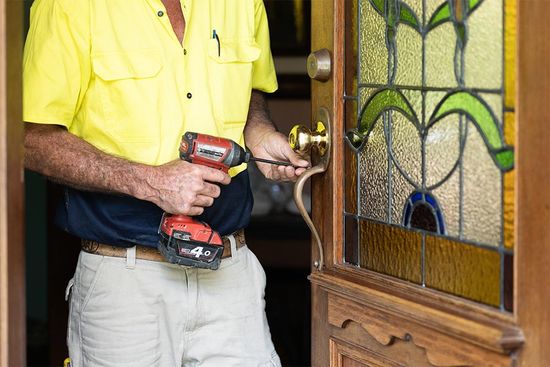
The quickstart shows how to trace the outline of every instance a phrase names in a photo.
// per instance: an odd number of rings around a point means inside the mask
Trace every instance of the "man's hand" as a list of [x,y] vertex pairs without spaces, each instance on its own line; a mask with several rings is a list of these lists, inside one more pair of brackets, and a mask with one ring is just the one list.
[[60,126],[32,124],[28,123],[25,130],[25,167],[51,178],[57,182],[83,190],[124,194],[152,202],[165,211],[174,214],[198,215],[202,213],[205,207],[211,206],[215,198],[220,195],[220,189],[217,184],[229,184],[230,178],[226,173],[207,167],[193,164],[179,160],[173,161],[160,166],[152,166],[130,161],[104,153]]
[[299,156],[291,149],[285,136],[277,131],[270,118],[264,96],[261,92],[254,90],[252,92],[248,117],[244,132],[246,144],[252,153],[254,157],[289,162],[300,168],[295,168],[291,166],[280,166],[257,162],[257,166],[267,179],[282,181],[295,181],[310,165],[308,161]]
[[249,147],[254,157],[262,158],[272,160],[290,162],[299,169],[292,166],[282,166],[256,162],[259,169],[264,175],[268,179],[279,181],[296,181],[299,176],[310,166],[309,162],[298,155],[291,149],[286,138],[282,133],[275,131],[269,131],[264,133],[253,147]]
[[151,174],[145,179],[151,190],[145,199],[151,201],[168,213],[177,214],[181,214],[193,216],[202,214],[204,208],[212,205],[214,201],[220,194],[220,187],[215,183],[224,184],[228,184],[231,180],[230,176],[226,173],[209,167],[193,164],[180,160],[176,160],[153,168]]

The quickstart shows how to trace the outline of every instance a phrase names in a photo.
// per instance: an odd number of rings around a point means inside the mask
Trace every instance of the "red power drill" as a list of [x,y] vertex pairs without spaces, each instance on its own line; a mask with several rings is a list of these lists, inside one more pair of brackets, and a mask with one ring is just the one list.
[[[220,235],[207,224],[185,215],[175,215],[164,212],[159,229],[160,240],[157,248],[170,263],[201,268],[216,270],[219,266],[223,252],[223,242]],[[277,165],[291,165],[291,163],[267,160],[253,157],[238,144],[231,140],[187,131],[182,138],[179,151],[181,159],[191,163],[203,165],[226,172],[231,168],[252,160]]]

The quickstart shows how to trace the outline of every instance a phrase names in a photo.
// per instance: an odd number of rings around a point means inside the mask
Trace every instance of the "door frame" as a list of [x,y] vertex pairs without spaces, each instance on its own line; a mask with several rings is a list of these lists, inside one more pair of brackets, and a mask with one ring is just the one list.
[[[427,308],[459,315],[467,322],[472,319],[491,326],[478,342],[488,347],[512,352],[513,357],[522,366],[550,365],[550,350],[543,346],[550,344],[550,293],[543,275],[550,270],[550,179],[550,158],[547,152],[550,145],[550,130],[546,128],[550,97],[550,71],[543,70],[541,61],[550,59],[550,39],[543,36],[550,33],[550,3],[543,0],[518,0],[515,8],[517,12],[516,60],[506,60],[516,63],[516,126],[520,120],[522,129],[516,128],[516,161],[515,234],[516,252],[514,258],[514,314],[504,314],[455,297],[446,297],[435,291],[420,289],[383,275],[367,271],[352,271],[338,263],[344,231],[343,216],[343,186],[340,180],[344,173],[344,152],[342,144],[332,144],[332,159],[326,174],[313,179],[312,190],[314,224],[319,228],[324,245],[325,268],[321,273],[312,268],[312,361],[314,366],[328,364],[328,335],[326,331],[327,300],[320,295],[328,289],[355,294],[363,290],[372,299],[382,292],[393,298],[388,303],[422,297],[422,305]],[[312,81],[312,116],[322,106],[327,107],[333,115],[332,142],[343,142],[343,128],[336,128],[344,118],[343,104],[340,97],[344,92],[344,41],[346,36],[343,23],[345,0],[312,0],[312,52],[326,47],[332,55],[332,78],[326,82]],[[467,339],[479,334],[479,330],[471,330]],[[313,245],[312,258],[317,259],[319,255]],[[361,287],[353,288],[359,282]]]
[[22,94],[21,75],[23,40],[23,0],[0,0],[0,366],[26,366],[25,298],[24,227],[24,188],[23,153]]

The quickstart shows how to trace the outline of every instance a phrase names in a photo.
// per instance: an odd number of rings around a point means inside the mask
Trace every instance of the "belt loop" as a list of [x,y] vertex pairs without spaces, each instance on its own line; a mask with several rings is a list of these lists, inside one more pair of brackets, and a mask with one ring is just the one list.
[[230,242],[231,253],[231,257],[235,256],[237,251],[236,240],[234,235],[232,234],[230,235],[227,236],[227,237]]
[[134,269],[136,264],[136,246],[132,246],[134,247],[127,248],[126,253],[126,268],[129,269]]

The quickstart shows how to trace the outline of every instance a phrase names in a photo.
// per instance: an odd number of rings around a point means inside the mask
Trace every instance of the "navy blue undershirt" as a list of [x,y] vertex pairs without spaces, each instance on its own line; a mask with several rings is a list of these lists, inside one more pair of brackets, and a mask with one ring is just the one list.
[[[137,244],[156,248],[159,239],[158,230],[163,211],[153,203],[126,196],[84,191],[65,186],[64,191],[64,200],[58,204],[55,221],[60,228],[80,238],[123,247],[131,247]],[[214,202],[213,206],[206,208],[202,215],[195,217],[207,223],[222,236],[229,234],[247,226],[249,222],[253,203],[248,171],[246,170],[232,178],[230,185],[221,185],[221,194]]]

